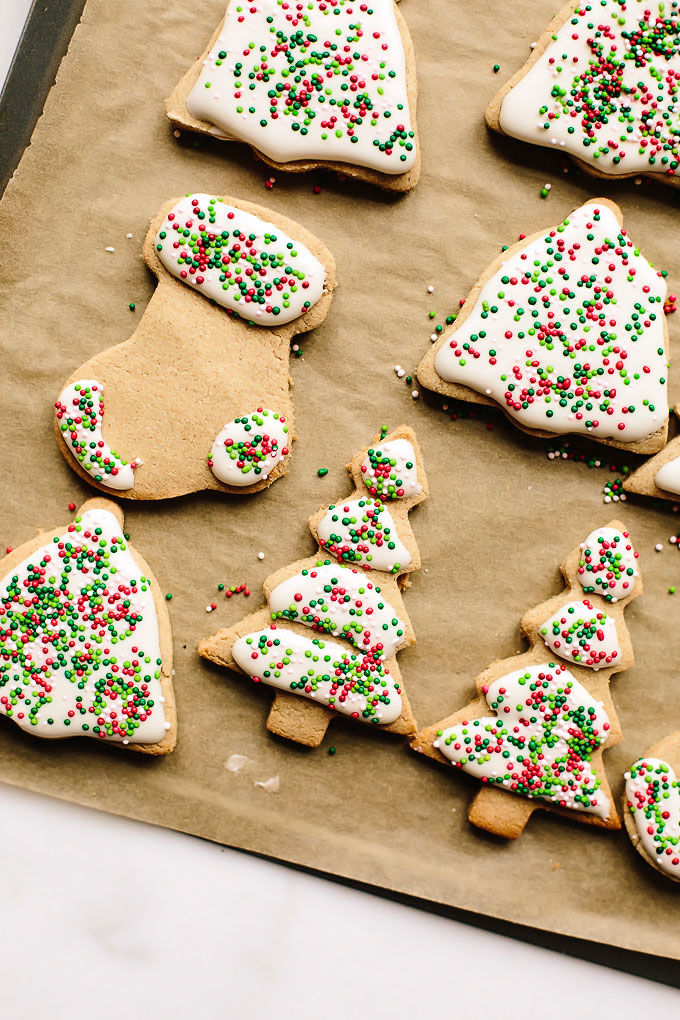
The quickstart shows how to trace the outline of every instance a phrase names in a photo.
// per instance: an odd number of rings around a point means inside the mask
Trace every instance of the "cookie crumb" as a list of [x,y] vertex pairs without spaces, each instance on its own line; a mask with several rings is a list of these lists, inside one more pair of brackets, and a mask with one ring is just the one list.
[[274,793],[279,791],[280,785],[279,775],[277,775],[265,781],[255,781],[253,785],[261,788],[267,792]]

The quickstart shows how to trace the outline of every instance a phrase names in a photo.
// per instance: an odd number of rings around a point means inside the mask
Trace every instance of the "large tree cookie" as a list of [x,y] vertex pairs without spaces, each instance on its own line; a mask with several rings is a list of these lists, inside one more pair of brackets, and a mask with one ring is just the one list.
[[420,567],[420,558],[408,518],[409,511],[428,497],[427,482],[417,441],[412,431],[404,425],[358,454],[348,466],[355,488],[350,497],[321,510],[310,519],[310,529],[319,546],[318,554],[282,568],[263,583],[267,606],[201,642],[198,652],[204,657],[276,689],[267,724],[269,731],[311,747],[319,746],[334,712],[399,734],[414,735],[416,728],[395,657],[398,651],[416,640],[400,594],[409,573]]
[[624,525],[615,520],[591,533],[565,560],[561,568],[567,586],[560,594],[525,613],[520,626],[530,645],[529,651],[492,664],[475,681],[478,697],[464,708],[419,732],[411,743],[414,750],[475,776],[484,785],[471,804],[468,819],[476,826],[507,838],[519,837],[534,809],[545,808],[588,824],[611,829],[621,828],[603,765],[603,751],[621,740],[621,732],[609,688],[612,676],[633,666],[633,649],[624,619],[624,608],[643,591],[635,551]]
[[291,338],[322,323],[327,313],[335,286],[335,261],[319,240],[295,222],[269,210],[240,200],[197,194],[166,203],[150,226],[144,245],[144,258],[159,283],[132,338],[95,356],[70,375],[55,404],[55,428],[59,447],[70,466],[83,478],[100,489],[132,499],[162,499],[205,489],[252,493],[266,487],[287,472],[294,425],[288,363]]
[[505,251],[492,263],[475,284],[453,326],[442,334],[417,368],[421,385],[452,398],[498,406],[517,427],[540,438],[570,433],[585,435],[604,444],[640,453],[656,453],[666,442],[668,414],[667,390],[668,336],[664,306],[666,286],[663,274],[655,270],[626,235],[619,207],[606,199],[593,199],[574,211],[563,223],[528,236]]
[[675,881],[680,881],[680,784],[676,770],[680,770],[680,731],[676,731],[656,744],[642,757],[633,764],[625,775],[624,818],[626,829],[634,846],[645,860],[665,876]]
[[488,127],[503,134],[570,154],[582,169],[599,178],[627,177],[642,174],[677,187],[680,150],[678,95],[680,84],[680,20],[677,0],[600,0],[595,4],[573,4],[573,0],[550,22],[525,65],[496,95],[485,113]]
[[172,640],[166,603],[145,561],[123,535],[123,513],[114,502],[94,498],[83,505],[72,523],[27,542],[0,561],[0,713],[34,736],[52,739],[85,736],[156,756],[172,752],[176,742],[177,726],[172,680]]
[[393,0],[376,0],[369,5],[351,0],[310,0],[303,7],[280,0],[260,0],[255,4],[242,5],[230,0],[223,20],[201,58],[193,64],[167,101],[167,114],[175,126],[226,140],[246,142],[260,159],[279,171],[302,172],[321,167],[395,191],[408,191],[417,181],[421,163],[415,123],[417,87],[415,57],[407,26]]

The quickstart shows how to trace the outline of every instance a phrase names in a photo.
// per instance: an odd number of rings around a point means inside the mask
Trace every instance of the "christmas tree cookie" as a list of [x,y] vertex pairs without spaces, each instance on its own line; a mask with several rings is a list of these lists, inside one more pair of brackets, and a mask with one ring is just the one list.
[[526,64],[497,94],[486,111],[486,121],[491,130],[571,155],[582,170],[600,178],[621,178],[641,174],[677,186],[679,181],[680,139],[677,95],[680,89],[680,11],[676,0],[598,0],[597,4],[573,4],[573,0],[556,15],[539,40]]
[[593,199],[574,211],[562,223],[529,236],[506,250],[488,267],[470,292],[453,326],[442,334],[417,368],[421,385],[452,398],[499,406],[518,429],[541,438],[570,433],[585,435],[602,443],[640,453],[656,453],[666,442],[668,411],[667,395],[668,337],[664,308],[666,274],[655,271],[627,236],[618,206],[605,199]]
[[14,550],[0,562],[0,714],[31,735],[44,738],[89,737],[152,755],[168,754],[175,746],[177,729],[172,677],[172,640],[166,603],[147,565],[123,534],[123,513],[114,502],[94,498],[83,505],[71,524],[43,534]]
[[229,0],[225,16],[201,58],[193,64],[167,101],[168,117],[176,127],[211,135],[222,140],[246,142],[260,159],[278,171],[302,172],[321,167],[395,191],[408,191],[419,179],[420,159],[415,120],[417,87],[414,52],[406,24],[393,0],[377,0],[369,4],[346,0],[309,0],[304,4],[290,4],[284,0],[261,0],[251,5]]
[[[657,454],[650,458],[624,480],[624,489],[629,492],[670,500],[677,503],[680,499],[680,436],[676,436]],[[676,406],[674,410],[676,414],[680,414],[680,406]]]
[[427,483],[416,438],[404,425],[357,455],[348,466],[355,488],[350,497],[318,512],[310,520],[310,528],[319,548],[318,554],[281,568],[263,583],[267,606],[201,642],[198,652],[205,658],[276,689],[267,725],[271,732],[309,746],[319,746],[334,713],[396,733],[412,735],[416,729],[396,660],[396,653],[416,640],[400,594],[409,574],[420,567],[419,554],[408,519],[409,511],[427,498]]
[[642,757],[633,764],[625,775],[624,818],[626,829],[634,846],[645,860],[665,876],[675,881],[680,881],[680,784],[677,773],[680,769],[680,731],[676,731],[656,744]]
[[288,362],[291,338],[322,323],[327,313],[335,286],[335,263],[326,247],[300,225],[276,213],[240,200],[196,194],[166,203],[150,226],[142,253],[159,283],[132,337],[100,353],[73,372],[55,403],[55,429],[59,448],[70,466],[94,487],[133,499],[161,499],[210,488],[233,493],[256,493],[286,473],[294,429]]
[[469,809],[469,821],[481,828],[507,838],[519,838],[533,810],[546,808],[585,823],[611,829],[621,827],[603,766],[603,751],[621,740],[621,731],[609,690],[611,676],[633,666],[633,650],[624,618],[625,607],[643,591],[635,551],[623,524],[614,520],[604,528],[596,529],[567,557],[561,568],[567,586],[561,593],[525,613],[520,628],[531,646],[526,652],[492,664],[476,680],[477,698],[464,708],[418,733],[412,742],[413,750],[479,778],[483,785]]

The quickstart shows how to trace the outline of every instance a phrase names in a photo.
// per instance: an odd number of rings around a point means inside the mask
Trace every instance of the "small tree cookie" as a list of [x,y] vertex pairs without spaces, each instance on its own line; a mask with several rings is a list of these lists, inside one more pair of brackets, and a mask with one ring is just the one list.
[[677,71],[680,64],[680,24],[677,2],[665,3],[660,0],[601,0],[596,4],[576,4],[571,0],[553,19],[534,47],[529,59],[493,99],[486,112],[486,123],[494,131],[571,155],[582,170],[600,179],[624,178],[640,174],[677,186],[680,182],[680,145],[677,129]]
[[[649,459],[624,480],[623,487],[628,492],[670,500],[677,503],[680,499],[680,436],[676,436],[657,454]],[[674,408],[676,415],[680,415],[680,404]]]
[[633,650],[624,618],[625,607],[643,591],[636,554],[623,524],[616,521],[592,532],[560,566],[567,585],[562,592],[526,613],[521,622],[521,630],[531,645],[527,652],[492,664],[475,681],[478,697],[463,709],[418,733],[411,744],[414,750],[476,776],[484,785],[471,804],[468,820],[480,828],[508,838],[519,838],[533,810],[547,808],[590,824],[612,829],[621,827],[602,763],[603,751],[620,740],[621,731],[609,690],[611,676],[633,666]]
[[359,453],[348,466],[355,489],[350,497],[317,512],[309,522],[320,553],[282,568],[263,582],[267,606],[201,642],[199,649],[201,656],[277,689],[266,726],[271,732],[312,747],[319,746],[334,712],[393,732],[412,735],[416,728],[396,661],[396,653],[416,640],[400,594],[410,573],[420,567],[420,558],[408,518],[409,511],[427,498],[427,482],[417,441],[409,427],[402,426]]
[[159,283],[132,338],[95,356],[72,373],[55,404],[55,428],[59,447],[70,466],[95,487],[132,499],[161,499],[210,488],[232,493],[257,492],[287,472],[294,427],[288,363],[291,338],[322,323],[327,313],[335,286],[335,261],[320,241],[294,221],[251,203],[199,194],[166,203],[150,226],[144,245],[144,258]]
[[626,783],[624,799],[624,819],[627,832],[634,846],[645,860],[665,876],[675,881],[680,881],[680,782],[676,774],[680,769],[680,731],[676,731],[650,748],[647,753],[633,764],[625,775]]
[[668,404],[667,399],[668,337],[664,307],[666,285],[663,278],[642,255],[623,230],[621,210],[611,201],[597,198],[585,203],[557,226],[537,232],[506,250],[488,267],[470,292],[455,322],[428,351],[417,371],[421,385],[451,398],[499,406],[516,427],[540,438],[572,433],[587,436],[602,443],[640,453],[654,453],[664,445],[667,435]]
[[167,113],[174,126],[225,140],[247,142],[256,156],[278,171],[299,173],[321,167],[401,193],[416,185],[421,167],[415,122],[417,87],[415,57],[408,29],[393,0],[376,0],[367,6],[350,0],[308,0],[304,7],[293,7],[282,0],[261,0],[255,5],[241,5],[229,0],[226,14],[201,58],[193,63],[168,100]]
[[71,524],[39,535],[0,560],[0,712],[26,732],[44,738],[89,737],[156,756],[173,751],[177,730],[172,677],[172,640],[166,603],[145,561],[123,535],[123,513],[114,502],[94,498],[83,505]]

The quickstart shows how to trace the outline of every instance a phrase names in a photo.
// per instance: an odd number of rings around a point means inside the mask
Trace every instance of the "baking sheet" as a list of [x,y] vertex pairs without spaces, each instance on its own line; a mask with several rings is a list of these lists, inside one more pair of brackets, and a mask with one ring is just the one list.
[[[561,168],[559,156],[486,134],[482,112],[504,76],[511,76],[554,11],[545,0],[492,5],[403,2],[419,60],[423,177],[414,192],[400,200],[320,175],[276,176],[273,191],[263,186],[272,171],[254,162],[248,148],[173,136],[163,112],[164,99],[204,45],[222,15],[222,0],[90,1],[24,158],[0,205],[0,278],[3,421],[0,544],[13,546],[68,519],[67,505],[90,494],[57,452],[50,409],[63,381],[79,363],[130,335],[155,285],[140,259],[146,225],[166,200],[190,190],[240,195],[301,221],[327,244],[337,259],[339,287],[326,322],[303,342],[304,357],[292,360],[298,434],[290,474],[258,497],[230,498],[213,493],[126,509],[130,536],[172,599],[180,742],[166,760],[148,761],[85,740],[46,745],[0,718],[0,779],[178,829],[406,896],[584,939],[677,959],[678,891],[642,862],[623,834],[599,833],[539,812],[517,843],[503,843],[470,828],[465,817],[474,782],[413,755],[402,740],[336,719],[321,750],[311,752],[275,739],[264,728],[271,693],[197,658],[197,640],[260,605],[261,580],[278,567],[315,551],[306,523],[311,512],[351,490],[343,465],[384,425],[413,425],[423,448],[432,498],[411,515],[424,564],[404,598],[419,642],[398,659],[418,723],[429,724],[470,700],[475,675],[494,659],[522,650],[517,624],[523,611],[559,590],[558,563],[574,544],[613,515],[601,502],[605,470],[546,459],[546,444],[523,436],[494,411],[451,422],[436,399],[415,401],[392,367],[415,368],[429,342],[431,309],[442,322],[504,243],[559,220],[587,197],[602,193],[620,202],[630,234],[650,259],[669,270],[672,291],[680,280],[675,195],[658,185],[602,184]],[[678,553],[666,540],[678,528],[672,507],[635,498],[617,509],[639,548],[646,592],[627,612],[638,665],[614,680],[612,692],[626,736],[604,757],[611,785],[620,796],[623,769],[648,746],[680,725],[677,698],[678,601],[667,590],[680,579]],[[215,586],[247,581],[250,599],[220,599]],[[234,753],[250,759],[237,774],[224,765]],[[625,459],[579,443],[607,464]],[[276,794],[253,784],[279,776]],[[678,354],[677,326],[670,318],[671,353]],[[545,182],[553,184],[547,202],[538,196]],[[671,383],[672,402],[680,400],[680,386]]]

